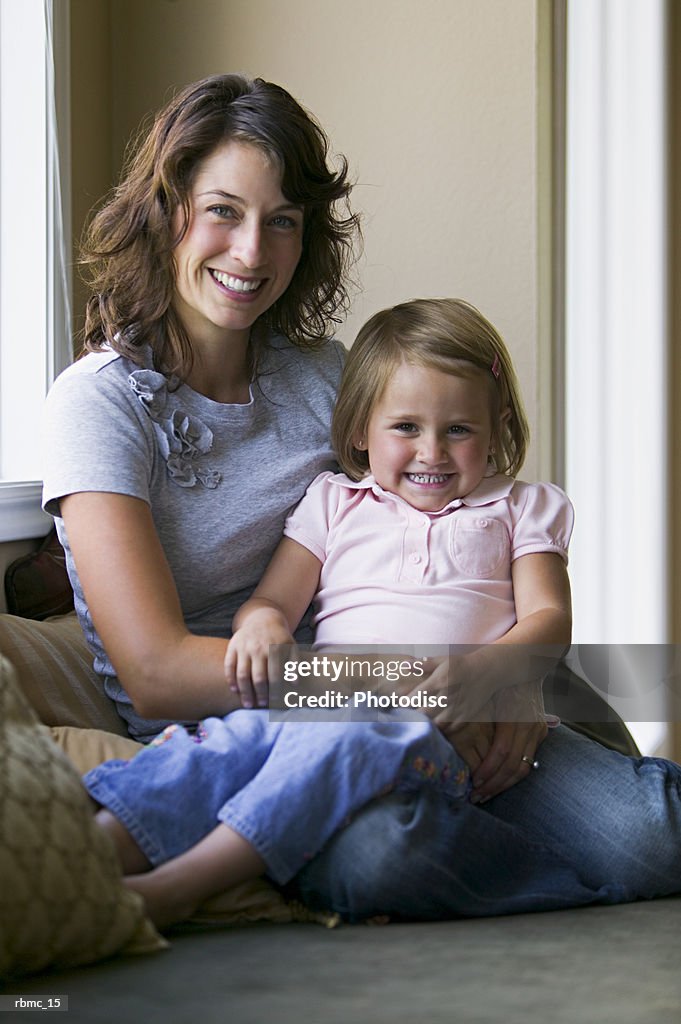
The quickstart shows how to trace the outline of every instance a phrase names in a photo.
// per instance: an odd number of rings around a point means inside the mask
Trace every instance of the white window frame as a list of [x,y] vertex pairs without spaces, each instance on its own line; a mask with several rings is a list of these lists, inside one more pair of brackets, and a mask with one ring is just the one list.
[[[574,644],[663,644],[668,640],[667,405],[666,183],[665,0],[567,0],[566,297],[566,393],[565,420],[566,488],[578,510],[570,557],[574,607]],[[651,750],[664,739],[665,693],[650,693],[652,722],[629,723],[641,748]],[[613,702],[623,718],[629,718],[626,707]]]
[[[71,361],[70,330],[70,224],[68,164],[69,100],[69,5],[51,0],[2,0],[0,52],[0,128],[3,192],[7,224],[16,208],[20,216],[34,209],[40,219],[36,230],[19,230],[2,247],[0,296],[24,285],[30,274],[38,328],[21,332],[19,315],[12,315],[8,300],[0,311],[0,453],[0,542],[40,537],[50,529],[51,519],[40,510],[41,484],[34,464],[25,473],[19,457],[12,458],[19,434],[31,451],[39,451],[42,407],[46,391],[57,374]],[[16,126],[22,117],[40,125],[38,138],[25,144],[34,151],[20,149],[17,160]],[[27,195],[22,193],[21,173],[37,173]],[[32,93],[30,111],[23,110],[19,101]],[[1,60],[3,46],[10,59]]]

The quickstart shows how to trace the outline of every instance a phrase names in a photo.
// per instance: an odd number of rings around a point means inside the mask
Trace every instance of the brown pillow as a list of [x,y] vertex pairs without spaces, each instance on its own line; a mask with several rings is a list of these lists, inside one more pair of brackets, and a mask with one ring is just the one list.
[[72,590],[66,568],[64,551],[53,527],[36,552],[16,559],[7,568],[5,574],[5,593],[8,612],[12,614],[33,619],[42,620],[50,616],[65,614],[72,610],[74,606]]

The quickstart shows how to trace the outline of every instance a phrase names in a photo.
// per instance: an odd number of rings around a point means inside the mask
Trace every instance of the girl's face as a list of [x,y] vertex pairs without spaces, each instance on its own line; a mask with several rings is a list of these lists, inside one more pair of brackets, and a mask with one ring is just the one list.
[[[282,193],[279,168],[257,146],[237,141],[228,141],[220,146],[199,165],[190,193],[190,218],[186,233],[174,250],[176,288],[173,304],[194,344],[222,342],[228,334],[247,342],[250,327],[284,292],[292,279],[302,251],[303,208],[286,200]],[[182,210],[177,210],[172,228],[179,233],[182,223]]]
[[397,368],[370,416],[366,437],[355,440],[356,447],[368,449],[370,469],[380,486],[385,490],[400,496],[412,506],[423,511],[438,512],[454,499],[462,497],[474,490],[485,476],[492,439],[491,400],[489,383],[481,371],[470,378],[457,377],[438,370],[402,362]]

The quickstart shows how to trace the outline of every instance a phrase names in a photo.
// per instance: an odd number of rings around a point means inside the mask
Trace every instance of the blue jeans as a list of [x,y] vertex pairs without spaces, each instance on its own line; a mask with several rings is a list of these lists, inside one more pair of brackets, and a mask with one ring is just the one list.
[[381,913],[408,919],[435,919],[557,909],[597,902],[614,903],[681,892],[681,766],[662,759],[625,757],[562,726],[551,731],[539,750],[540,769],[481,807],[465,803],[451,805],[436,791],[397,792],[372,802],[295,879],[300,894],[307,904],[337,911],[352,921]]
[[223,718],[204,719],[195,735],[180,725],[169,726],[131,761],[109,761],[88,773],[83,780],[88,792],[122,822],[153,866],[187,851],[222,822],[249,840],[266,863],[268,875],[280,884],[288,881],[352,815],[378,794],[394,787],[435,789],[451,805],[467,800],[470,790],[469,770],[427,717],[404,717],[398,712],[365,714],[353,709],[351,721],[340,713],[335,720],[326,712],[311,720],[311,713],[289,712],[283,720],[271,721],[268,711],[238,710]]

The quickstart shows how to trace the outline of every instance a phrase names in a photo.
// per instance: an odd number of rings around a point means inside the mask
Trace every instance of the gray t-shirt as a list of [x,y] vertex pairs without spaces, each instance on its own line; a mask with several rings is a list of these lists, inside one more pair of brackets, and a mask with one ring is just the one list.
[[[75,596],[76,612],[95,656],[94,665],[134,737],[147,740],[167,723],[138,717],[118,679],[91,621],[59,511],[59,498],[70,493],[93,491],[127,494],[147,501],[176,584],[187,628],[194,634],[230,637],[232,615],[255,588],[282,534],[284,521],[316,474],[336,466],[330,443],[330,423],[345,352],[339,342],[329,342],[314,351],[302,351],[280,336],[272,336],[261,360],[257,379],[251,386],[248,405],[218,404],[182,384],[176,388],[153,369],[148,351],[143,368],[110,351],[88,355],[65,370],[52,387],[46,403],[46,441],[43,506],[55,518]],[[309,629],[299,634],[301,640],[311,639]]]

